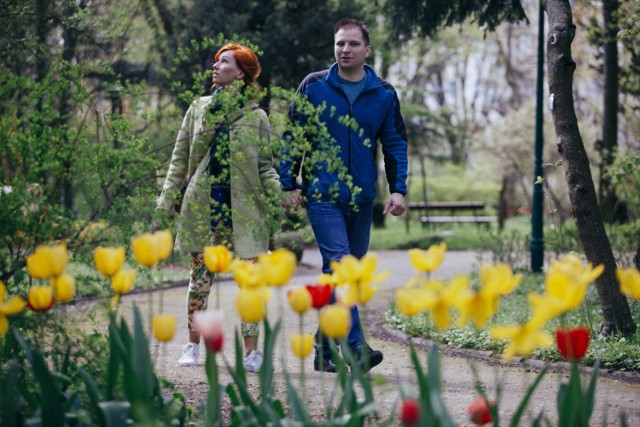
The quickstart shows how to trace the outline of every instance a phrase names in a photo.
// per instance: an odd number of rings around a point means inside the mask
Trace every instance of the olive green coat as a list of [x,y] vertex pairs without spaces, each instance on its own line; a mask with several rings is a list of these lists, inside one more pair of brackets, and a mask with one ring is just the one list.
[[[270,233],[265,221],[268,211],[266,200],[277,200],[279,189],[278,175],[273,166],[272,154],[269,148],[270,125],[266,113],[253,104],[244,108],[238,118],[229,125],[229,160],[234,252],[243,259],[252,258],[268,250]],[[172,211],[182,185],[187,176],[192,177],[184,195],[181,212],[178,216],[175,249],[186,252],[202,252],[204,247],[215,244],[210,224],[210,183],[205,169],[209,158],[208,153],[213,131],[204,124],[205,113],[212,100],[211,95],[194,101],[187,112],[178,135],[162,191],[157,201],[157,210]]]

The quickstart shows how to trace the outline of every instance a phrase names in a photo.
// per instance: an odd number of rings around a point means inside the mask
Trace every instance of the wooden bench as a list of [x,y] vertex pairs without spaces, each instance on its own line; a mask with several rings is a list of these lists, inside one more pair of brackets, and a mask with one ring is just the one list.
[[[485,208],[485,203],[480,201],[435,202],[430,202],[419,201],[415,202],[407,202],[408,211],[408,217],[412,211],[419,211],[422,215],[418,216],[420,221],[423,225],[431,224],[458,223],[465,223],[488,224],[497,221],[497,217],[477,214]],[[446,216],[439,216],[429,215],[433,211],[448,211],[450,215]],[[460,212],[471,212],[472,215],[455,215]],[[422,214],[423,212],[427,215]]]

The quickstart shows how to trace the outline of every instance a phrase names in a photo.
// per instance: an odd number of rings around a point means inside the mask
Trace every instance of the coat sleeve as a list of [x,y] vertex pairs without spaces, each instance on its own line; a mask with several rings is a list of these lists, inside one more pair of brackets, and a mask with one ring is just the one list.
[[196,103],[194,102],[190,107],[185,115],[175,143],[166,177],[163,186],[161,193],[157,201],[156,210],[171,211],[174,205],[179,192],[187,176],[188,170],[191,142],[194,132],[194,122]]
[[379,136],[382,148],[386,175],[390,193],[399,193],[406,196],[407,188],[406,183],[408,171],[408,145],[405,124],[400,112],[400,105],[399,100],[395,91],[392,86],[387,84],[387,89],[392,95],[392,99],[386,113],[383,126]]

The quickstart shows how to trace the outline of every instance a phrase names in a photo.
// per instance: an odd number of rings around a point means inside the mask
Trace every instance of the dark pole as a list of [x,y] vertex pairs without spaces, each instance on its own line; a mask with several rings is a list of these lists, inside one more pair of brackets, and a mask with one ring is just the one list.
[[532,208],[532,227],[531,244],[530,248],[531,252],[531,270],[534,272],[541,272],[543,267],[544,253],[543,226],[543,194],[542,181],[537,177],[543,177],[542,159],[543,145],[543,91],[544,69],[544,10],[540,2],[539,10],[538,47],[537,70],[536,105],[535,141],[534,180]]

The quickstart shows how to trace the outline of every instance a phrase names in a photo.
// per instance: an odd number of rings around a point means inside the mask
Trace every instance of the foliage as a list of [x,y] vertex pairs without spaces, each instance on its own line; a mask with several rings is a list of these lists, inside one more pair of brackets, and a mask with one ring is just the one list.
[[[4,363],[8,368],[4,384],[2,409],[3,425],[10,426],[26,423],[47,426],[79,425],[119,426],[129,423],[147,426],[170,425],[185,425],[186,409],[184,401],[179,394],[169,394],[154,373],[149,350],[149,344],[143,328],[139,310],[134,307],[134,327],[132,332],[124,320],[118,322],[114,313],[109,317],[108,360],[98,359],[100,366],[95,365],[96,360],[84,360],[83,366],[76,366],[83,358],[82,347],[79,354],[69,347],[56,349],[47,357],[40,347],[24,337],[17,329],[13,329],[13,336],[4,344],[13,348],[13,356]],[[50,367],[48,361],[63,356],[62,363]]]
[[[504,349],[504,343],[491,339],[487,330],[473,327],[469,325],[441,330],[436,327],[430,315],[423,315],[408,317],[399,312],[395,305],[391,305],[385,316],[385,323],[412,336],[423,337],[456,348],[461,348],[492,351],[499,355]],[[597,361],[608,369],[640,371],[640,342],[637,337],[627,338],[616,336],[595,336],[582,363],[593,366]],[[535,273],[525,273],[523,281],[513,293],[503,298],[497,312],[488,325],[514,322],[523,322],[529,314],[526,297],[529,292],[540,292],[542,275]],[[601,311],[596,297],[592,292],[582,306],[575,310],[566,314],[561,321],[550,322],[545,328],[550,333],[560,325],[567,328],[587,324],[592,331],[596,331],[601,320]],[[556,347],[545,349],[537,349],[532,353],[532,357],[548,361],[557,361],[562,359]],[[640,303],[633,302],[634,319],[636,323],[640,322]]]
[[472,2],[468,3],[441,1],[430,2],[422,0],[401,1],[387,2],[385,6],[385,15],[390,17],[391,30],[394,37],[412,36],[414,31],[423,36],[431,36],[444,26],[451,26],[471,21],[491,32],[500,24],[504,22],[528,22],[522,3],[518,0],[512,0],[504,2],[495,1],[485,2]]

